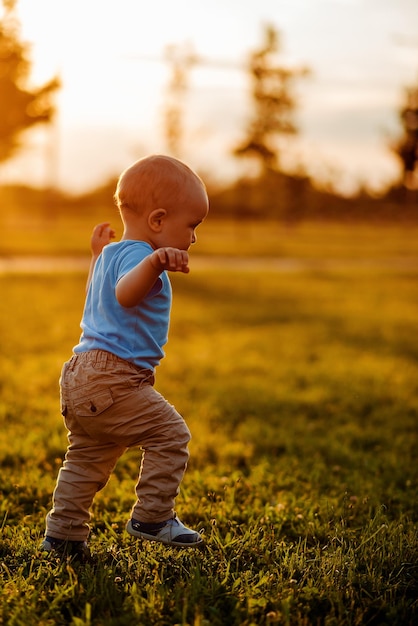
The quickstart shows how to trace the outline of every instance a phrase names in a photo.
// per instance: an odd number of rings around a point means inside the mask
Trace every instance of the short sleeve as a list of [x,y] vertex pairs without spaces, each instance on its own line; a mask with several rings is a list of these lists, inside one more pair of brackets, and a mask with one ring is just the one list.
[[[115,274],[114,281],[116,285],[120,279],[151,253],[152,249],[142,242],[131,242],[133,244],[121,250],[119,257],[115,265]],[[161,278],[159,277],[146,297],[152,297],[159,294],[163,286]]]

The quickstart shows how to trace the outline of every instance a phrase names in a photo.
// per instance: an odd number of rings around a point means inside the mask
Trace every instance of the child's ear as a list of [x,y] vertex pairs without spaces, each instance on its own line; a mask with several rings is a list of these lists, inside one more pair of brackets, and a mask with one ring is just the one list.
[[167,213],[165,209],[159,208],[154,210],[149,214],[148,219],[148,224],[151,229],[155,232],[160,232],[163,224],[164,219]]

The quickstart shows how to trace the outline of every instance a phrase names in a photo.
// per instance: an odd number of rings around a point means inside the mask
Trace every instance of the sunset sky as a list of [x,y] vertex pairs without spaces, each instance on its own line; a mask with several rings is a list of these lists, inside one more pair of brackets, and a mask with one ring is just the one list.
[[249,110],[248,77],[241,68],[250,52],[262,42],[263,24],[270,22],[282,33],[281,63],[291,66],[308,65],[312,75],[297,82],[299,139],[291,154],[304,163],[309,172],[320,178],[332,176],[346,192],[360,180],[378,188],[398,175],[398,164],[385,145],[400,132],[397,114],[406,86],[418,83],[418,0],[213,0],[208,4],[193,0],[155,0],[151,3],[137,0],[17,0],[22,39],[30,43],[34,84],[40,84],[58,73],[63,85],[58,97],[59,113],[53,129],[37,133],[25,154],[3,167],[2,179],[24,180],[29,183],[58,185],[76,193],[96,186],[146,153],[166,151],[162,127],[162,114],[169,73],[163,54],[168,44],[189,45],[207,64],[198,64],[192,69],[184,123],[186,132],[183,157],[190,165],[221,181],[236,173],[236,165],[230,155],[231,147],[241,138]]

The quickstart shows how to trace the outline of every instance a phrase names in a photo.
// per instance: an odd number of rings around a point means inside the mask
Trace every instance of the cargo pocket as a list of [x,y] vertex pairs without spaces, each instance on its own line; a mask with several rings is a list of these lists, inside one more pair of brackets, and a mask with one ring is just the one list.
[[110,389],[105,389],[97,393],[79,399],[78,401],[74,402],[74,411],[77,416],[82,417],[94,417],[101,414],[113,404],[113,398]]

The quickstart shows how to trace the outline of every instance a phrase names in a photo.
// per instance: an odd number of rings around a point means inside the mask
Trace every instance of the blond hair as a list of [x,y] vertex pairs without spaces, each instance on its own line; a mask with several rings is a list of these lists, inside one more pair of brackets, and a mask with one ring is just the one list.
[[129,210],[139,214],[161,207],[168,208],[178,202],[186,186],[193,180],[200,183],[205,188],[204,184],[197,174],[181,161],[172,157],[158,154],[145,157],[138,160],[121,173],[119,178],[114,196],[115,203],[122,215],[125,210]]

